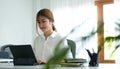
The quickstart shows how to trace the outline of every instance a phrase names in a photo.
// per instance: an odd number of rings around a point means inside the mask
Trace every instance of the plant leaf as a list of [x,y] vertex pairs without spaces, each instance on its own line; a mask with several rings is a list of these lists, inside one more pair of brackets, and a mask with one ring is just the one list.
[[70,48],[65,48],[61,49],[50,58],[46,64],[45,68],[46,67],[45,69],[54,69],[55,67],[54,63],[55,64],[59,64],[65,57],[69,49]]

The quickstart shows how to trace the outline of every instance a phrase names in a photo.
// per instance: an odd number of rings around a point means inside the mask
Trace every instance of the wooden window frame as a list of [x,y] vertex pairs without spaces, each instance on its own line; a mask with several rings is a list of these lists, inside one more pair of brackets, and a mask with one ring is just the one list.
[[[98,28],[101,24],[100,25],[101,22],[99,21],[104,21],[103,16],[103,5],[107,4],[111,4],[114,3],[114,0],[98,0],[100,1],[95,1],[95,5],[97,6],[97,26]],[[99,55],[99,62],[102,63],[115,63],[115,60],[105,60],[104,57],[104,46]],[[103,31],[102,34],[98,34],[98,47],[101,43],[102,42],[104,41],[104,24],[102,24],[101,30]]]

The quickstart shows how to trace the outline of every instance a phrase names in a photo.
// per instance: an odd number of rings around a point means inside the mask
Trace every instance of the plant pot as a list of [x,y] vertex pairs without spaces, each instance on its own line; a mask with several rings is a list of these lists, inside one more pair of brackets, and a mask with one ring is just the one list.
[[100,66],[99,65],[98,53],[92,53],[92,57],[91,57],[89,62],[89,66],[94,66],[92,67],[96,66]]

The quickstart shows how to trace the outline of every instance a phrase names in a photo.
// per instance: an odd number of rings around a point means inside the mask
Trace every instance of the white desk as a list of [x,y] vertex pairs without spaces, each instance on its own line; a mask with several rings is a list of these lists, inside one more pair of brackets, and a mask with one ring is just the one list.
[[1,59],[0,57],[0,63],[5,62],[9,62],[7,63],[12,62],[13,62],[13,59]]
[[[120,64],[99,64],[99,66],[97,67],[90,67],[86,66],[78,67],[63,67],[59,66],[55,69],[120,69]],[[13,64],[9,63],[0,63],[0,69],[44,69],[44,65],[28,66],[14,66]]]

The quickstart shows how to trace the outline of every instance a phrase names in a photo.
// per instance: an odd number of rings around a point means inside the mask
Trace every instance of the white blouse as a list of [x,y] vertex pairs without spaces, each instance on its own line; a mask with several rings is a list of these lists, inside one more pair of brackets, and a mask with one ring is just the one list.
[[[44,35],[40,35],[35,38],[34,45],[34,49],[35,55],[37,59],[45,59],[47,62],[48,60],[53,54],[55,48],[59,42],[62,38],[58,33],[54,31],[46,40]],[[66,46],[65,42],[64,44],[63,42],[61,45],[61,48]]]

